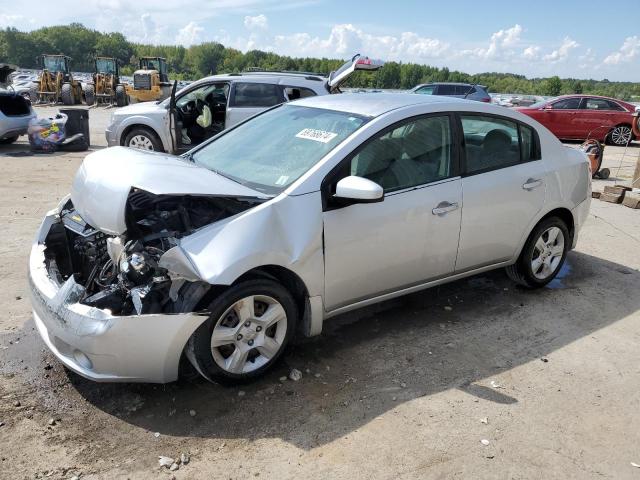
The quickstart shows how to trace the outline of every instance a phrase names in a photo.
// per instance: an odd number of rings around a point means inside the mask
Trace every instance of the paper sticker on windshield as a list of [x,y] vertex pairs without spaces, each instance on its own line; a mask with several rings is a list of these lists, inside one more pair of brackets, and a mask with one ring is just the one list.
[[296,136],[298,138],[308,139],[323,143],[328,143],[339,134],[331,132],[315,129],[307,128],[299,132]]

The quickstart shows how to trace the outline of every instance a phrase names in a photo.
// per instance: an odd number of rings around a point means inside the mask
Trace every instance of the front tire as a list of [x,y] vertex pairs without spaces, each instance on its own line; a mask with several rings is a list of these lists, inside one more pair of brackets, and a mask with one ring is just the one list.
[[62,103],[65,105],[72,105],[75,103],[74,100],[73,89],[71,84],[70,83],[66,83],[62,85],[62,86],[60,94],[61,95]]
[[629,144],[633,137],[632,128],[628,125],[618,125],[612,129],[608,136],[608,140],[612,145],[621,146],[625,146]]
[[4,145],[9,144],[11,144],[18,140],[19,136],[15,136],[7,138],[1,139],[0,140],[0,144]]
[[208,307],[210,314],[209,319],[196,330],[191,340],[196,367],[208,380],[224,384],[235,384],[247,382],[261,376],[274,365],[285,349],[293,336],[298,315],[296,303],[289,291],[280,284],[269,279],[246,281],[233,286],[215,298]]
[[121,85],[117,85],[115,90],[115,94],[116,102],[117,107],[123,107],[127,105],[127,97],[125,87]]
[[150,151],[162,152],[163,150],[162,144],[157,135],[148,128],[140,127],[131,130],[125,137],[124,146],[134,148]]
[[84,91],[85,102],[87,106],[91,106],[94,105],[95,101],[95,89],[93,85],[86,85]]
[[540,288],[552,281],[563,266],[571,241],[569,231],[565,223],[559,217],[551,217],[541,221],[534,229],[527,240],[519,258],[514,265],[506,267],[507,274],[516,283],[527,288]]

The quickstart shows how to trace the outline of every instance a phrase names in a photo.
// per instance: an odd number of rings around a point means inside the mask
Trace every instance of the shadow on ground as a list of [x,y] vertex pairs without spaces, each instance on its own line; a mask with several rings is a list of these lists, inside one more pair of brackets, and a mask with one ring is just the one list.
[[[277,437],[305,449],[314,448],[351,432],[402,403],[456,387],[473,397],[507,405],[519,402],[512,391],[491,387],[491,377],[521,364],[542,359],[554,351],[636,312],[640,307],[640,296],[634,294],[640,274],[623,266],[578,252],[571,252],[568,258],[568,266],[548,288],[532,292],[515,288],[501,270],[417,293],[331,319],[320,337],[298,341],[277,368],[259,381],[243,387],[227,388],[202,382],[180,382],[168,385],[122,384],[96,384],[62,369],[50,355],[38,352],[42,345],[39,340],[31,342],[41,363],[48,360],[55,367],[54,382],[70,380],[76,391],[89,403],[119,420],[166,436],[253,439]],[[65,401],[63,393],[38,388],[41,401],[48,404]],[[300,382],[278,381],[293,367],[300,369],[305,375]],[[88,406],[81,400],[78,411]],[[36,332],[22,333],[32,339]]]

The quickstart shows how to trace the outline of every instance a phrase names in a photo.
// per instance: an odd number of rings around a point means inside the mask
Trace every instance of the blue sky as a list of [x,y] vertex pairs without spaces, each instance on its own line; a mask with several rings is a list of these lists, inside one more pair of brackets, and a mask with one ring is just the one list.
[[603,2],[554,1],[544,0],[521,2],[486,2],[459,0],[453,2],[309,0],[186,0],[175,2],[159,2],[155,0],[56,0],[54,9],[49,2],[32,1],[29,8],[15,11],[15,0],[0,0],[0,27],[13,26],[22,29],[31,29],[46,25],[79,22],[102,31],[120,31],[131,40],[144,42],[187,45],[209,40],[215,40],[244,51],[255,48],[296,56],[323,56],[343,59],[357,52],[376,58],[443,66],[472,73],[491,71],[509,72],[533,76],[557,75],[568,77],[640,81],[640,2],[619,0],[611,11]]

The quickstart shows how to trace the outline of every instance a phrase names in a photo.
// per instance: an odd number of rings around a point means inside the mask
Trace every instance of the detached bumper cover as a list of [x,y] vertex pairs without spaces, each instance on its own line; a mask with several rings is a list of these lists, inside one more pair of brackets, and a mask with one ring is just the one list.
[[51,211],[44,219],[31,250],[29,266],[29,279],[34,318],[38,330],[48,348],[68,368],[89,379],[102,382],[144,382],[165,383],[178,379],[178,368],[183,349],[192,333],[207,317],[203,314],[192,313],[180,314],[157,314],[126,316],[114,316],[108,311],[78,303],[85,290],[71,277],[62,286],[50,277],[44,262],[44,240],[52,224],[58,221],[57,212]]

